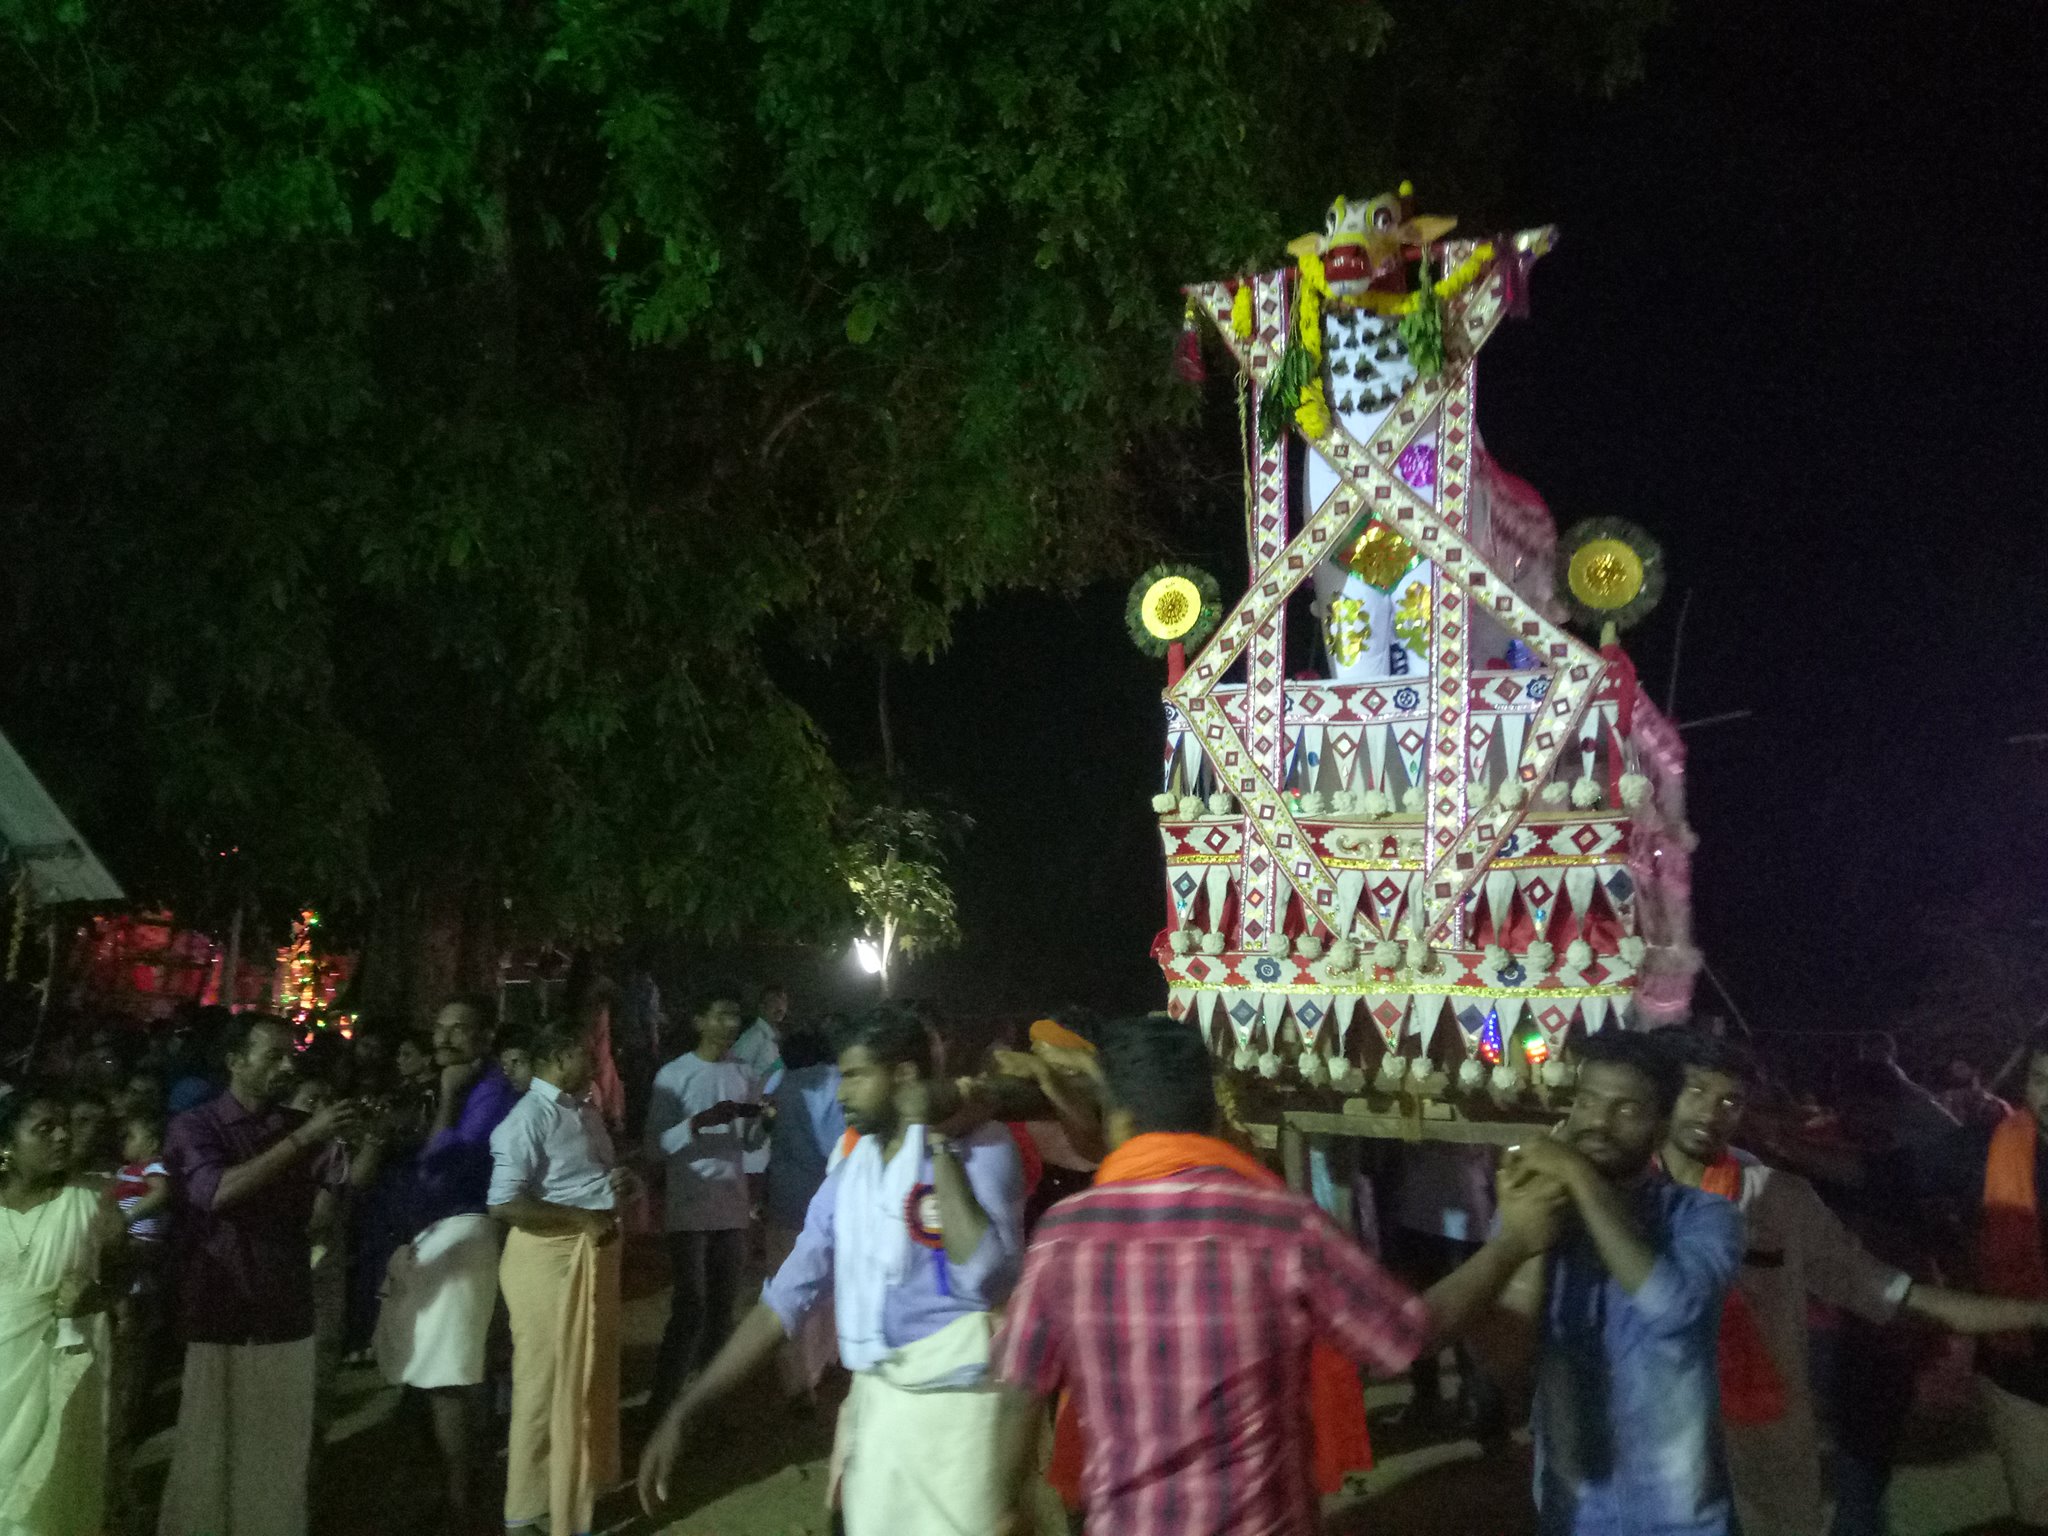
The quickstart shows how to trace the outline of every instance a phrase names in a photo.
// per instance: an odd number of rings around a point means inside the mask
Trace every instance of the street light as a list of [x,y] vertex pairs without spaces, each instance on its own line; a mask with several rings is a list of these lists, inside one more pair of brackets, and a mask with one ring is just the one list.
[[869,975],[880,976],[884,969],[884,959],[878,947],[865,937],[854,939],[854,955],[862,971]]

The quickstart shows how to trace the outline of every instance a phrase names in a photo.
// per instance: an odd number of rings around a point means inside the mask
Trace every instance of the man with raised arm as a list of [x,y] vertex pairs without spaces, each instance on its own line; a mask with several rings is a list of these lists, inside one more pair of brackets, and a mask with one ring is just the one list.
[[854,1025],[841,1044],[839,1097],[857,1141],[813,1197],[796,1247],[763,1291],[763,1298],[701,1375],[678,1397],[653,1433],[640,1465],[640,1499],[651,1514],[668,1498],[681,1446],[708,1408],[767,1364],[829,1290],[833,1300],[841,1359],[855,1379],[841,1427],[846,1452],[841,1504],[848,1536],[989,1536],[1004,1512],[995,1477],[1005,1399],[989,1377],[992,1310],[1008,1296],[1021,1262],[1023,1187],[1017,1146],[999,1125],[948,1136],[934,1128],[932,1041],[922,1022],[907,1012],[883,1010]]

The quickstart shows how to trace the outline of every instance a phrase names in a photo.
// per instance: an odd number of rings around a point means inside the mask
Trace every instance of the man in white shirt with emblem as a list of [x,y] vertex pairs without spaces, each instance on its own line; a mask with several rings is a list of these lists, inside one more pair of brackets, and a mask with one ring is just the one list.
[[653,1387],[654,1406],[664,1408],[686,1378],[705,1367],[730,1333],[734,1319],[751,1210],[745,1157],[765,1143],[761,1084],[754,1070],[731,1055],[742,1022],[736,994],[714,989],[701,996],[690,1011],[697,1039],[694,1048],[663,1066],[654,1079],[645,1133],[646,1161],[665,1168],[665,1230],[672,1275],[671,1311],[658,1354]]
[[887,1008],[853,1026],[841,1044],[839,1098],[858,1140],[812,1199],[797,1245],[729,1341],[656,1426],[640,1464],[640,1498],[650,1514],[666,1499],[684,1438],[712,1405],[765,1365],[827,1295],[832,1297],[842,1361],[855,1376],[841,1423],[845,1454],[841,1501],[848,1536],[988,1536],[1008,1514],[997,1469],[1006,1400],[990,1374],[991,1313],[1014,1288],[1022,1258],[1023,1171],[1015,1143],[1002,1126],[985,1126],[954,1138],[932,1130],[934,1071],[932,1039],[915,1015]]

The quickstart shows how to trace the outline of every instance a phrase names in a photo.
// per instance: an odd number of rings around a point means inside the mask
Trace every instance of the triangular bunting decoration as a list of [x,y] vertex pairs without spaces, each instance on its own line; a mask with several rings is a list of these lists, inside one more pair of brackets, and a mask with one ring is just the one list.
[[1303,727],[1300,736],[1296,774],[1296,784],[1303,792],[1322,788],[1321,767],[1324,749],[1325,729],[1317,724]]
[[1558,868],[1545,866],[1522,868],[1513,871],[1519,893],[1535,925],[1535,936],[1541,938],[1546,935],[1560,893],[1561,872]]
[[1565,891],[1573,912],[1578,919],[1582,929],[1590,908],[1592,895],[1599,873],[1593,866],[1573,866],[1565,871],[1564,878]]
[[1442,1014],[1445,994],[1419,992],[1413,995],[1410,1022],[1412,1031],[1417,1035],[1419,1044],[1418,1056],[1425,1059],[1429,1056],[1435,1032]]
[[1588,996],[1582,1000],[1581,1012],[1586,1034],[1591,1035],[1597,1033],[1605,1027],[1609,1013],[1609,999],[1605,996],[1596,994]]
[[1500,996],[1494,1000],[1494,1006],[1503,1042],[1511,1040],[1525,1008],[1526,999],[1518,996]]
[[1494,870],[1487,874],[1483,886],[1488,911],[1493,927],[1496,943],[1504,945],[1511,922],[1516,883],[1513,872]]
[[1337,1054],[1343,1054],[1348,1048],[1350,1034],[1360,994],[1344,993],[1335,996],[1335,1021]]
[[1192,1010],[1194,989],[1186,987],[1171,987],[1169,991],[1168,1016],[1177,1022],[1186,1022],[1189,1018]]
[[1223,1008],[1232,1033],[1239,1046],[1250,1047],[1254,1042],[1260,1018],[1258,994],[1238,989],[1225,989],[1223,993]]
[[1388,1051],[1398,1050],[1404,1030],[1410,999],[1406,993],[1369,993],[1365,995],[1368,1014]]
[[1517,777],[1520,764],[1528,717],[1520,712],[1504,713],[1499,718],[1499,729],[1507,775],[1511,778]]
[[1210,931],[1223,931],[1229,892],[1234,866],[1225,864],[1217,864],[1209,867],[1206,882],[1208,902],[1208,922]]
[[1315,1050],[1332,1014],[1334,1001],[1334,994],[1320,994],[1312,996],[1292,998],[1291,1010],[1306,1050]]
[[1358,773],[1362,731],[1356,726],[1334,726],[1328,729],[1327,750],[1334,759],[1339,787],[1347,790],[1354,787]]
[[1358,869],[1343,869],[1337,874],[1335,915],[1337,924],[1335,934],[1339,939],[1350,935],[1366,883],[1366,872]]
[[1287,1014],[1288,995],[1284,993],[1265,993],[1260,999],[1262,1016],[1266,1027],[1266,1049],[1276,1049],[1281,1026]]
[[1215,1046],[1214,1023],[1219,994],[1215,989],[1204,989],[1197,993],[1195,1003],[1199,1026],[1206,1045],[1212,1050]]
[[1383,937],[1392,937],[1399,931],[1414,872],[1393,870],[1370,871],[1360,908],[1373,930]]
[[1370,774],[1367,789],[1388,790],[1386,762],[1389,743],[1392,737],[1392,727],[1372,723],[1363,729],[1370,761]]
[[1476,1056],[1480,1033],[1486,1022],[1489,1012],[1488,1000],[1477,997],[1462,998],[1455,1007],[1453,1015],[1466,1047],[1467,1054]]

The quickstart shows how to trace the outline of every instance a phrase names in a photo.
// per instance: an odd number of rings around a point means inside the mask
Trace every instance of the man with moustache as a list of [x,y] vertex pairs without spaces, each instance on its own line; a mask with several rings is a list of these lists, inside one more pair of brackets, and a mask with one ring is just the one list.
[[1538,1338],[1532,1430],[1536,1452],[1535,1499],[1541,1536],[1729,1536],[1736,1529],[1719,1431],[1716,1348],[1723,1300],[1744,1251],[1741,1214],[1731,1203],[1670,1180],[1655,1165],[1683,1079],[1677,1061],[1650,1036],[1614,1030],[1592,1036],[1580,1046],[1578,1087],[1568,1116],[1554,1136],[1510,1149],[1503,1176],[1551,1179],[1570,1197],[1565,1230],[1546,1258],[1504,1296],[1501,1305],[1530,1319]]
[[250,1013],[234,1020],[228,1036],[226,1091],[171,1121],[164,1152],[176,1203],[176,1312],[185,1358],[172,1463],[160,1511],[159,1536],[303,1536],[315,1403],[314,1289],[309,1228],[319,1190],[341,1182],[341,1163],[327,1149],[354,1126],[359,1110],[353,1103],[335,1104],[307,1116],[282,1104],[293,1075],[293,1038],[284,1021]]
[[1719,1354],[1723,1422],[1732,1486],[1744,1536],[1803,1536],[1828,1529],[1831,1499],[1824,1488],[1815,1411],[1809,1381],[1807,1303],[1811,1296],[1880,1325],[1905,1312],[1960,1333],[1984,1334],[2048,1328],[2048,1302],[1984,1296],[1922,1284],[1870,1254],[1804,1179],[1731,1150],[1755,1086],[1755,1068],[1744,1051],[1710,1034],[1674,1031],[1660,1038],[1683,1068],[1684,1080],[1661,1157],[1665,1169],[1677,1182],[1737,1202],[1746,1222],[1746,1256],[1724,1309]]

